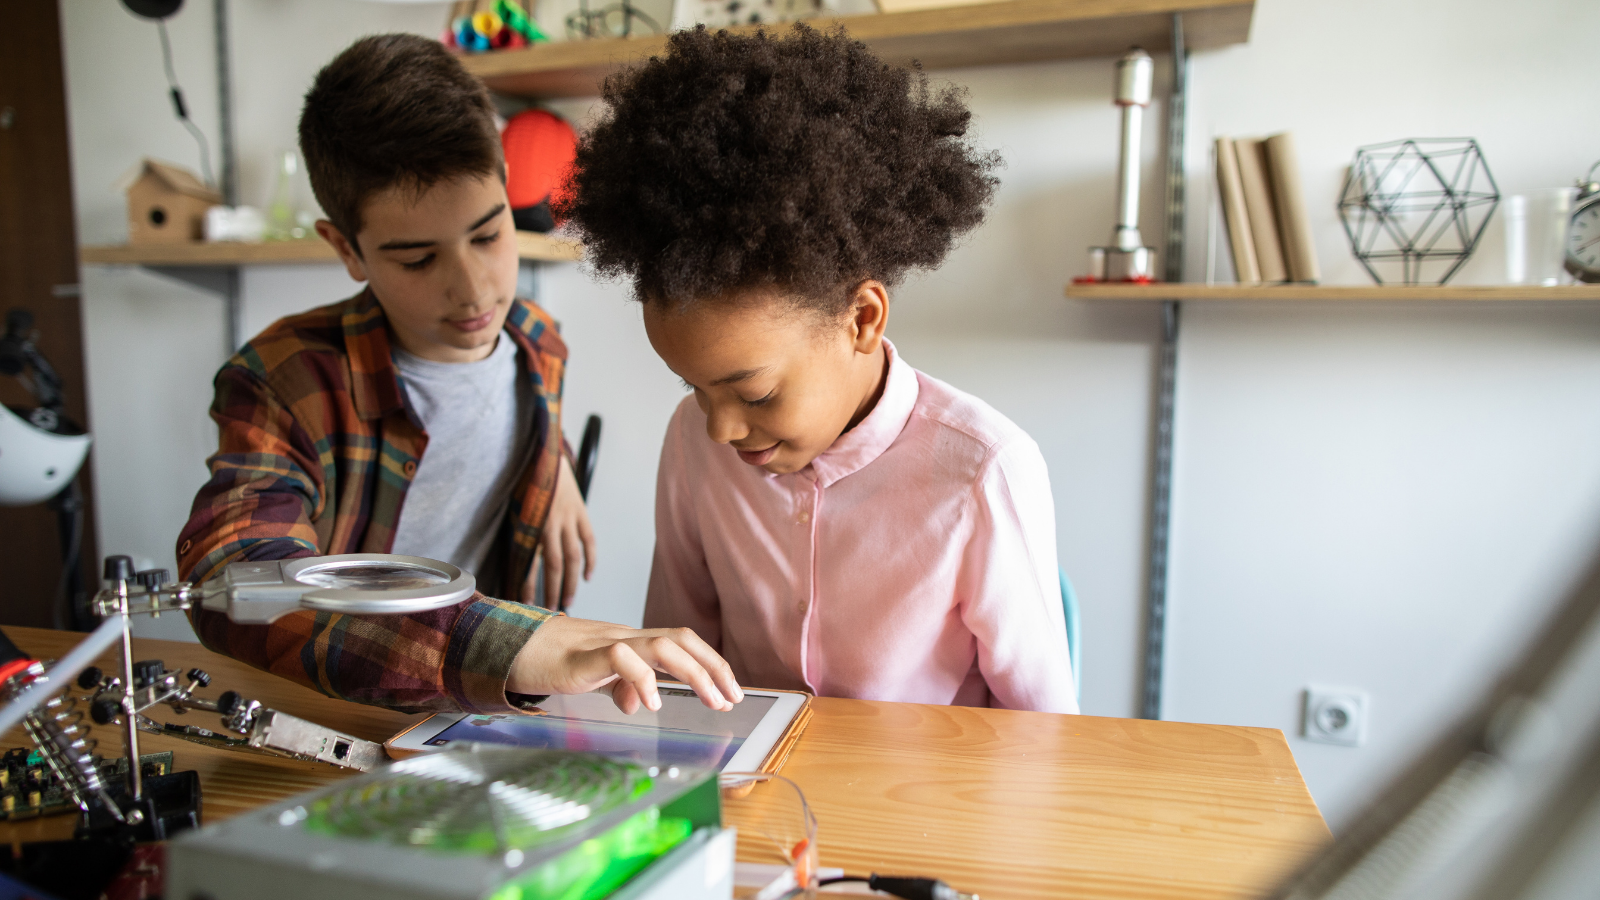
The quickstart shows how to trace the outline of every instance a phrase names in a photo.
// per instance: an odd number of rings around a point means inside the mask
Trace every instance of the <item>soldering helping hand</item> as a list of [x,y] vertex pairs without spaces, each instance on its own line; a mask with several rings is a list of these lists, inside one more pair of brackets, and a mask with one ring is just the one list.
[[[166,670],[161,660],[144,660],[134,663],[133,712],[136,717],[153,707],[164,704],[180,715],[193,710],[220,714],[223,728],[241,735],[249,735],[263,707],[258,701],[245,699],[233,691],[225,691],[215,700],[194,696],[196,690],[210,686],[211,676],[197,667],[184,672]],[[89,667],[78,676],[78,687],[93,693],[87,698],[91,717],[96,724],[106,725],[121,721],[124,711],[123,706],[126,695],[120,678],[108,677],[97,667]]]

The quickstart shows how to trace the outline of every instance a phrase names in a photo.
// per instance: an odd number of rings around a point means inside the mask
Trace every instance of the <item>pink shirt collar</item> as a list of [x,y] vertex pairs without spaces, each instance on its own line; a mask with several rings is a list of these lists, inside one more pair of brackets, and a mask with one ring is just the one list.
[[825,488],[861,469],[882,455],[901,434],[909,420],[918,397],[919,389],[916,372],[900,358],[892,343],[885,337],[882,342],[889,363],[883,391],[875,407],[852,429],[843,434],[827,449],[797,474],[806,475]]

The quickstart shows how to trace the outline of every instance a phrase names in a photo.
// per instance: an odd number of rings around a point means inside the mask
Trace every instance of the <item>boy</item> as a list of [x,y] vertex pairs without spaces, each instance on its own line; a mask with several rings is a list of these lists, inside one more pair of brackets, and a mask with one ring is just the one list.
[[658,707],[652,668],[660,668],[692,683],[709,707],[728,708],[741,696],[721,658],[688,632],[643,631],[561,617],[514,602],[531,597],[530,571],[536,548],[544,550],[548,597],[571,598],[581,553],[587,575],[593,564],[593,536],[561,439],[559,411],[566,350],[546,312],[514,296],[518,262],[500,145],[487,92],[435,41],[405,34],[359,40],[321,71],[305,100],[299,135],[314,191],[329,218],[316,226],[364,290],[351,300],[280,320],[249,343],[218,373],[212,415],[220,427],[220,448],[177,546],[184,578],[203,582],[229,562],[357,552],[390,552],[444,559],[476,575],[481,590],[510,601],[483,598],[426,614],[370,618],[299,612],[266,626],[241,626],[197,608],[192,620],[205,645],[330,695],[413,711],[504,712],[527,705],[521,695],[588,690],[609,683],[621,708]]

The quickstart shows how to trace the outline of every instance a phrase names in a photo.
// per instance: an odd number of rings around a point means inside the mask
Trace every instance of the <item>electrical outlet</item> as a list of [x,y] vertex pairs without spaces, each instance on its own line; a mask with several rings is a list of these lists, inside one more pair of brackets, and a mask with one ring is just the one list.
[[1353,747],[1363,745],[1366,735],[1369,701],[1368,695],[1362,690],[1343,688],[1326,688],[1312,686],[1305,690],[1302,736],[1308,740],[1325,743]]

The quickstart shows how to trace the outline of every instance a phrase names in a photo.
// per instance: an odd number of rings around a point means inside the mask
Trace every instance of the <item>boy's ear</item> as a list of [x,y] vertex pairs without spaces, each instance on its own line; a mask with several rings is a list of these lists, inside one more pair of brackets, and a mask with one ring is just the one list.
[[876,280],[869,279],[857,286],[853,293],[850,324],[854,349],[859,353],[869,354],[875,352],[879,347],[885,331],[889,310],[889,300],[886,285]]
[[335,249],[353,280],[366,283],[369,279],[364,261],[344,234],[328,220],[324,219],[315,223],[316,232]]

